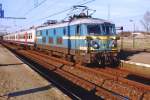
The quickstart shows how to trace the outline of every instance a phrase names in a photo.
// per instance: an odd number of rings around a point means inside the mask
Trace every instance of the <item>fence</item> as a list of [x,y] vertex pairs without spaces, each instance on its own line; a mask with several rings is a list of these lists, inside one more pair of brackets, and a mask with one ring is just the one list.
[[123,49],[128,49],[143,50],[148,50],[149,52],[150,48],[150,37],[140,37],[142,38],[138,37],[121,37],[119,41],[118,40],[118,44],[119,48],[125,50]]

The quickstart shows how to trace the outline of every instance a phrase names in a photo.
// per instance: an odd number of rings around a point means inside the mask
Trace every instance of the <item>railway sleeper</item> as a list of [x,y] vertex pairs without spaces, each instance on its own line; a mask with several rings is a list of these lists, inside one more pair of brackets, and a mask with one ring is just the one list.
[[103,77],[99,78],[97,77],[93,77],[90,73],[90,75],[89,77],[89,73],[87,73],[76,68],[68,66],[64,65],[66,66],[63,66],[62,70],[69,72],[79,77],[89,81],[96,84],[101,85],[103,83],[104,79]]
[[135,89],[125,84],[120,84],[117,82],[110,80],[106,80],[103,85],[102,87],[103,87],[109,90],[124,96],[128,97],[129,99],[136,100],[140,100],[140,99],[142,95],[143,91],[139,91],[138,89]]
[[112,100],[123,100],[124,98],[123,97],[118,95],[114,95],[114,94],[108,91],[98,87],[95,89],[97,90],[96,95],[97,95],[103,98],[103,99]]
[[60,69],[58,73],[57,71],[59,70],[55,71],[56,72],[61,75],[65,77],[67,79],[68,79],[75,84],[89,91],[92,91],[95,86],[92,84],[78,78],[72,75],[61,70]]
[[141,83],[140,83],[130,80],[123,78],[119,77],[118,80],[120,82],[126,84],[130,86],[132,86],[132,88],[137,89],[140,91],[147,92],[145,91],[150,91],[150,87]]

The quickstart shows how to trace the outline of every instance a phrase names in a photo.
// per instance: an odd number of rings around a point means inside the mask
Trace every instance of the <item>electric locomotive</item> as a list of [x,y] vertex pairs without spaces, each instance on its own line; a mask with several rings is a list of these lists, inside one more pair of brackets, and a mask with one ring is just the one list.
[[118,58],[117,39],[115,24],[109,21],[102,19],[94,18],[87,16],[77,16],[79,17],[74,17],[70,20],[66,22],[54,23],[50,25],[43,27],[37,29],[35,42],[36,46],[36,48],[40,49],[45,50],[51,55],[53,55],[74,61],[77,63],[84,63],[88,64],[90,63],[103,64],[101,65],[107,64],[118,63],[119,59]]

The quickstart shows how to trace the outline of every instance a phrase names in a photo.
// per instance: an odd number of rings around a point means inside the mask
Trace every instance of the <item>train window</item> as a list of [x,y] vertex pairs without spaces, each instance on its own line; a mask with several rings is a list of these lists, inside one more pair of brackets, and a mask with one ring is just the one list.
[[57,37],[57,44],[62,44],[63,40],[62,37]]
[[28,34],[28,39],[30,39],[30,34]]
[[112,34],[110,35],[115,34],[115,25],[111,24],[113,25],[109,24],[103,24],[102,27],[103,35],[108,35]]
[[51,43],[53,43],[53,38],[51,37],[49,37],[49,43],[53,44]]
[[28,36],[29,39],[33,38],[31,37],[31,33],[29,33]]
[[56,35],[56,29],[52,29],[54,30],[54,35]]
[[32,32],[31,34],[30,32],[31,36],[30,38],[32,39]]
[[100,26],[101,25],[87,25],[87,28],[88,34],[100,34],[101,33]]
[[110,29],[111,27],[110,26],[106,26],[106,33],[109,34],[110,34]]
[[46,34],[48,37],[48,30],[46,30]]
[[63,30],[63,34],[66,35],[66,28],[64,26]]
[[42,37],[42,42],[45,43],[46,43],[46,37]]
[[36,37],[37,36],[41,36],[41,34],[42,36],[41,31],[37,31]]
[[77,35],[80,35],[80,25],[77,25],[76,30]]
[[26,34],[26,38],[29,39],[29,34]]
[[103,24],[102,27],[103,35],[107,34],[106,33],[106,28]]

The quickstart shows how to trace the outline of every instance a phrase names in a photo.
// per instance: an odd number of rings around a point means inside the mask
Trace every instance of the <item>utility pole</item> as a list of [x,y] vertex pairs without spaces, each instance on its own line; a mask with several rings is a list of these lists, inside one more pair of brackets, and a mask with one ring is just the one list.
[[130,19],[132,20],[129,21],[133,23],[133,31],[132,36],[133,42],[132,45],[133,43],[133,48],[135,48],[135,33],[134,35],[135,29],[135,24],[134,20]]
[[133,22],[133,34],[135,31],[135,24],[134,20],[131,19],[129,20],[132,24]]

